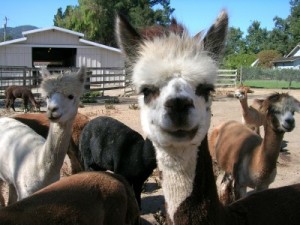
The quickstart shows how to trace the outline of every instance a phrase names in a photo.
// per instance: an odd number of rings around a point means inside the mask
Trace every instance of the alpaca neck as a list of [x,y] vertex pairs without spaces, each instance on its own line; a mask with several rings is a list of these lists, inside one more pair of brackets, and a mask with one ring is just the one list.
[[261,153],[264,157],[261,157],[261,160],[264,160],[269,163],[265,163],[262,165],[268,165],[273,168],[269,168],[272,169],[276,167],[277,157],[278,159],[280,149],[284,134],[284,132],[275,132],[271,126],[265,123],[264,126],[265,135],[260,149]]
[[180,150],[176,149],[176,155],[172,154],[171,150],[166,150],[157,148],[157,160],[159,169],[161,170],[163,175],[162,186],[167,206],[168,215],[173,224],[204,224],[209,222],[211,215],[216,222],[219,217],[221,206],[219,202],[216,186],[213,173],[211,158],[208,149],[207,136],[199,147],[191,146],[191,149],[185,148]]
[[69,146],[71,136],[73,119],[63,124],[55,123],[50,123],[48,135],[46,140],[43,146],[39,160],[39,164],[45,168],[45,176],[53,177],[53,175],[58,175],[63,163],[67,150]]
[[243,100],[242,98],[240,101],[241,107],[242,105],[243,114],[245,117],[248,113],[249,109],[247,97],[246,95]]

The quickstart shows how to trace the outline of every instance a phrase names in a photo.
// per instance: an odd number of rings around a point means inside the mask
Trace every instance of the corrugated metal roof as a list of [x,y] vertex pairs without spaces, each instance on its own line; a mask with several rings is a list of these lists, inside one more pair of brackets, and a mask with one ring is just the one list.
[[77,32],[63,28],[54,26],[47,28],[42,28],[26,31],[22,32],[23,36],[25,36],[29,34],[33,34],[35,33],[47,31],[51,30],[55,30],[71,34],[76,36],[83,37],[84,37],[84,34],[82,33]]

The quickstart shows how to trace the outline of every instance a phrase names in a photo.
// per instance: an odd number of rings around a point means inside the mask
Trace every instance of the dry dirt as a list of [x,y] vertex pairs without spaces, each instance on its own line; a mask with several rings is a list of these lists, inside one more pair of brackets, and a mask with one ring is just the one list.
[[[299,146],[300,142],[300,126],[296,125],[295,129],[291,132],[284,135],[284,152],[281,153],[277,163],[277,175],[275,180],[270,187],[277,187],[296,183],[300,183],[300,150]],[[119,97],[121,103],[109,105],[104,103],[104,98],[100,99],[98,104],[85,104],[83,108],[79,108],[79,112],[93,118],[100,116],[110,116],[121,121],[133,129],[143,134],[140,123],[139,109],[129,109],[137,107],[137,96],[128,97]],[[164,203],[163,194],[159,184],[158,176],[154,174],[149,179],[145,185],[145,189],[142,195],[142,215],[143,224],[160,224],[155,217],[160,218],[159,213],[164,211]],[[213,114],[211,122],[210,130],[224,121],[233,120],[241,121],[241,110],[239,101],[231,96],[234,89],[218,89],[212,105],[212,112]],[[279,92],[287,92],[286,90],[277,90],[253,89],[254,93],[248,94],[248,101],[250,105],[254,98],[264,98],[268,95],[276,91]],[[124,93],[121,91],[106,91],[105,94],[106,99],[115,96],[119,96]],[[289,90],[288,92],[296,98],[300,101],[300,90]],[[1,116],[6,116],[12,114],[1,108],[0,113]],[[295,114],[296,122],[300,123],[300,114]],[[20,107],[16,109],[20,111]]]

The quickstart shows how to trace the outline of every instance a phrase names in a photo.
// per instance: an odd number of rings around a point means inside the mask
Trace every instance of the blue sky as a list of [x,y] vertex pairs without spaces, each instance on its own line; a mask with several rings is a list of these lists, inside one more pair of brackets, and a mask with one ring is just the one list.
[[[261,21],[261,27],[270,30],[274,27],[273,18],[277,16],[285,19],[290,13],[290,9],[289,0],[171,0],[171,6],[176,9],[173,15],[189,29],[191,34],[195,34],[201,30],[208,28],[213,22],[222,8],[227,9],[230,17],[230,26],[239,27],[246,35],[247,29],[254,20]],[[3,1],[0,8],[0,21],[1,27],[3,27],[4,17],[8,17],[8,26],[13,27],[21,25],[33,25],[41,28],[53,26],[53,18],[60,6],[64,11],[67,5],[78,5],[78,0],[26,0],[22,1],[18,0],[9,0],[7,1]]]

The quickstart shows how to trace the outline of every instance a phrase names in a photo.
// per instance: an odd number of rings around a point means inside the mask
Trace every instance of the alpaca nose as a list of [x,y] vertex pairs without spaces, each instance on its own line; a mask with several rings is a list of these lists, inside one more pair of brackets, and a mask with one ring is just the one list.
[[194,105],[191,99],[187,98],[173,98],[168,100],[167,100],[164,105],[168,116],[172,122],[174,126],[178,127],[178,128],[186,126],[188,121],[189,115],[189,110],[192,108],[194,108]]
[[169,112],[177,112],[179,113],[188,111],[189,109],[194,107],[194,105],[192,101],[192,99],[186,98],[173,98],[168,100],[164,103],[166,110]]
[[58,110],[58,106],[48,106],[48,110],[51,112],[56,112]]
[[294,127],[295,119],[293,118],[287,118],[285,121],[288,125],[292,127],[293,125]]

